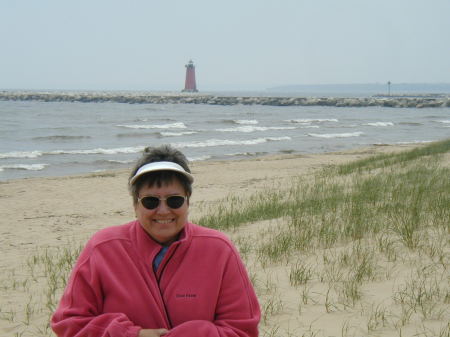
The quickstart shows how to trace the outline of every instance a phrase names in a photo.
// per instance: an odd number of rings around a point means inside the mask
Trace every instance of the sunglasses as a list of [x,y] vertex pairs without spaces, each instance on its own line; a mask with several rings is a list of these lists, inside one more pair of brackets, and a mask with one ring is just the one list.
[[157,208],[160,204],[161,201],[166,201],[167,206],[172,209],[177,209],[181,207],[184,203],[187,198],[187,196],[173,195],[174,196],[169,196],[165,198],[161,198],[154,196],[146,196],[142,198],[138,198],[138,202],[142,202],[141,203],[146,209],[153,210]]

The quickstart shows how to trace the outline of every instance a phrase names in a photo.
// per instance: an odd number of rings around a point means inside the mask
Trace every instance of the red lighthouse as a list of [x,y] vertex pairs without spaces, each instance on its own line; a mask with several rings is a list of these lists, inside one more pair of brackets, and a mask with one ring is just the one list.
[[197,87],[196,89],[195,71],[195,67],[192,60],[191,60],[185,65],[186,69],[186,71],[185,88],[181,91],[186,92],[198,92]]

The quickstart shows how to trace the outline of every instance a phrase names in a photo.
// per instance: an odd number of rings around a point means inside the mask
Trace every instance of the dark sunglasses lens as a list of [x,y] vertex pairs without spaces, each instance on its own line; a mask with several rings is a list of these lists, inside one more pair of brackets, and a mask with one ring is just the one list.
[[185,198],[181,196],[169,196],[166,201],[168,206],[173,209],[175,209],[179,208],[184,204]]
[[158,198],[149,196],[151,197],[145,197],[141,199],[141,202],[144,207],[151,210],[155,209],[158,207],[159,203],[160,202]]

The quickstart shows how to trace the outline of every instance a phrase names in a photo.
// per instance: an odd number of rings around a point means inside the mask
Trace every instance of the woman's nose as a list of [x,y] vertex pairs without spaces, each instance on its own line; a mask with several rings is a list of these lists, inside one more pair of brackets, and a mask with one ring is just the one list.
[[156,212],[160,214],[162,214],[169,213],[171,209],[168,206],[166,200],[160,200],[158,207],[156,208]]

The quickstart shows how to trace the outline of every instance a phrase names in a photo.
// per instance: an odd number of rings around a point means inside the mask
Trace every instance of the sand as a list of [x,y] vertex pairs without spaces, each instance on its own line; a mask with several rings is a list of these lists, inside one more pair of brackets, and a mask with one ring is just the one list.
[[[45,327],[49,315],[45,310],[45,294],[35,294],[33,289],[43,281],[41,276],[30,277],[29,258],[48,250],[69,245],[83,244],[93,233],[104,227],[122,224],[134,218],[131,200],[127,190],[128,171],[110,171],[101,173],[55,178],[33,178],[0,182],[0,271],[1,306],[0,317],[0,336],[31,336],[52,335]],[[234,161],[196,162],[191,165],[195,180],[190,209],[190,219],[196,219],[217,202],[230,195],[247,195],[255,191],[275,187],[284,188],[295,177],[308,175],[328,165],[346,162],[381,152],[393,152],[408,149],[411,145],[396,146],[378,146],[343,152],[308,155],[281,155]],[[353,330],[355,318],[354,311],[333,310],[328,314],[322,305],[305,305],[299,311],[299,304],[291,299],[299,297],[299,289],[290,287],[287,279],[285,266],[274,266],[267,270],[254,270],[256,265],[250,260],[245,259],[251,273],[258,274],[259,290],[266,302],[270,291],[270,282],[274,283],[275,293],[282,293],[283,307],[271,319],[261,326],[261,336],[298,336],[310,332],[309,336],[360,336]],[[244,236],[254,236],[256,232],[279,225],[276,220],[246,225],[238,232],[227,233],[234,239],[242,242]],[[383,293],[385,285],[381,282],[365,285],[367,294],[375,297]],[[398,336],[398,331],[392,330],[380,331],[375,335],[386,336]],[[326,289],[315,289],[316,292],[326,293]],[[347,335],[342,332],[347,328]]]

